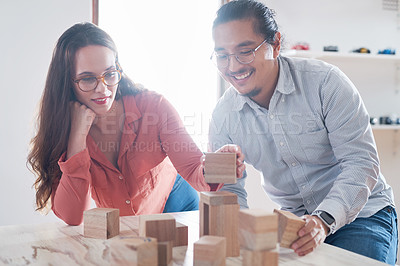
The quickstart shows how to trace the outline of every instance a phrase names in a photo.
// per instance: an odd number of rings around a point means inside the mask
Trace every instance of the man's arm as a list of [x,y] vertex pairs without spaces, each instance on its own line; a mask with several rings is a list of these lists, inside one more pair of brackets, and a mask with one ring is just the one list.
[[[214,152],[221,147],[226,144],[235,144],[229,136],[229,130],[226,126],[234,122],[228,120],[232,118],[217,106],[213,113],[209,129],[209,151]],[[243,177],[238,179],[236,184],[224,184],[220,191],[226,191],[231,192],[237,194],[238,198],[238,202],[241,208],[248,208],[247,199],[247,193],[245,189],[245,183],[247,174],[244,170]]]

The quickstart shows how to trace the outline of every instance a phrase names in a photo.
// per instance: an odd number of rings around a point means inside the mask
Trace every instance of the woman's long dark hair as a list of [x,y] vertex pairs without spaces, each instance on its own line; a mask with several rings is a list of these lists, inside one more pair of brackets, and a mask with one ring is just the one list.
[[[109,35],[104,31],[95,25],[90,23],[79,23],[74,25],[64,32],[58,40],[54,50],[48,72],[45,86],[39,108],[37,120],[37,134],[31,141],[32,146],[27,161],[30,165],[37,178],[34,184],[36,191],[36,200],[37,210],[42,210],[50,205],[49,199],[51,196],[54,182],[60,179],[62,174],[58,165],[58,161],[60,157],[67,149],[71,118],[70,111],[70,101],[75,101],[76,97],[73,90],[74,86],[73,82],[75,66],[75,54],[80,48],[92,45],[97,45],[104,46],[112,50],[116,56],[116,61],[118,61],[118,54],[115,44]],[[116,99],[120,99],[123,95],[134,95],[142,91],[137,88],[131,80],[123,73],[116,94]]]

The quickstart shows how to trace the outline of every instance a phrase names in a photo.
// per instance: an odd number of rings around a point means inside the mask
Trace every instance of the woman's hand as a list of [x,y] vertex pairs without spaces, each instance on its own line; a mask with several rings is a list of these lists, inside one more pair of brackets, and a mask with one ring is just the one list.
[[238,145],[231,144],[227,144],[218,149],[216,152],[223,152],[236,153],[237,158],[236,162],[237,170],[236,169],[237,174],[237,178],[241,178],[245,169],[245,166],[243,162],[244,160],[244,155]]
[[92,125],[96,115],[93,111],[84,105],[83,105],[78,102],[70,102],[71,112],[71,128],[68,145],[67,152],[67,159],[80,152],[86,148],[86,138]]

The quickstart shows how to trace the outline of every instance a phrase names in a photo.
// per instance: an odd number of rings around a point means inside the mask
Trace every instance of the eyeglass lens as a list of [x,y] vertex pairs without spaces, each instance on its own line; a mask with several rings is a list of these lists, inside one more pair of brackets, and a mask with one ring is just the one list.
[[105,85],[109,86],[113,86],[119,83],[121,76],[120,72],[116,71],[106,72],[101,78],[93,77],[95,76],[89,77],[84,78],[80,80],[79,80],[78,84],[80,89],[87,91],[94,90],[97,86],[99,81],[102,80]]
[[229,65],[228,64],[230,56],[235,56],[236,60],[240,63],[244,64],[248,64],[252,62],[255,58],[255,54],[254,51],[250,50],[245,50],[247,51],[242,51],[236,54],[228,55],[222,55],[214,54],[217,66],[221,67],[225,67]]

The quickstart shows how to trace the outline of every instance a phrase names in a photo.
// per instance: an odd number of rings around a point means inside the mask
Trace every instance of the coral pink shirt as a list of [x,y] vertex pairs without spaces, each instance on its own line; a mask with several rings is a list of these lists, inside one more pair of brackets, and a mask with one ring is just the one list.
[[123,101],[125,112],[124,128],[121,139],[117,164],[118,164],[119,170],[107,159],[89,134],[87,138],[87,148],[66,161],[65,152],[58,162],[62,173],[61,179],[53,184],[52,203],[52,209],[56,215],[68,224],[77,225],[83,221],[83,211],[90,208],[90,197],[92,197],[98,207],[107,208],[119,208],[121,216],[146,214],[161,213],[168,198],[176,178],[177,172],[193,186],[197,191],[209,191],[210,187],[204,180],[200,159],[202,154],[186,131],[178,113],[164,97],[154,92],[145,91],[133,96],[124,96]]

